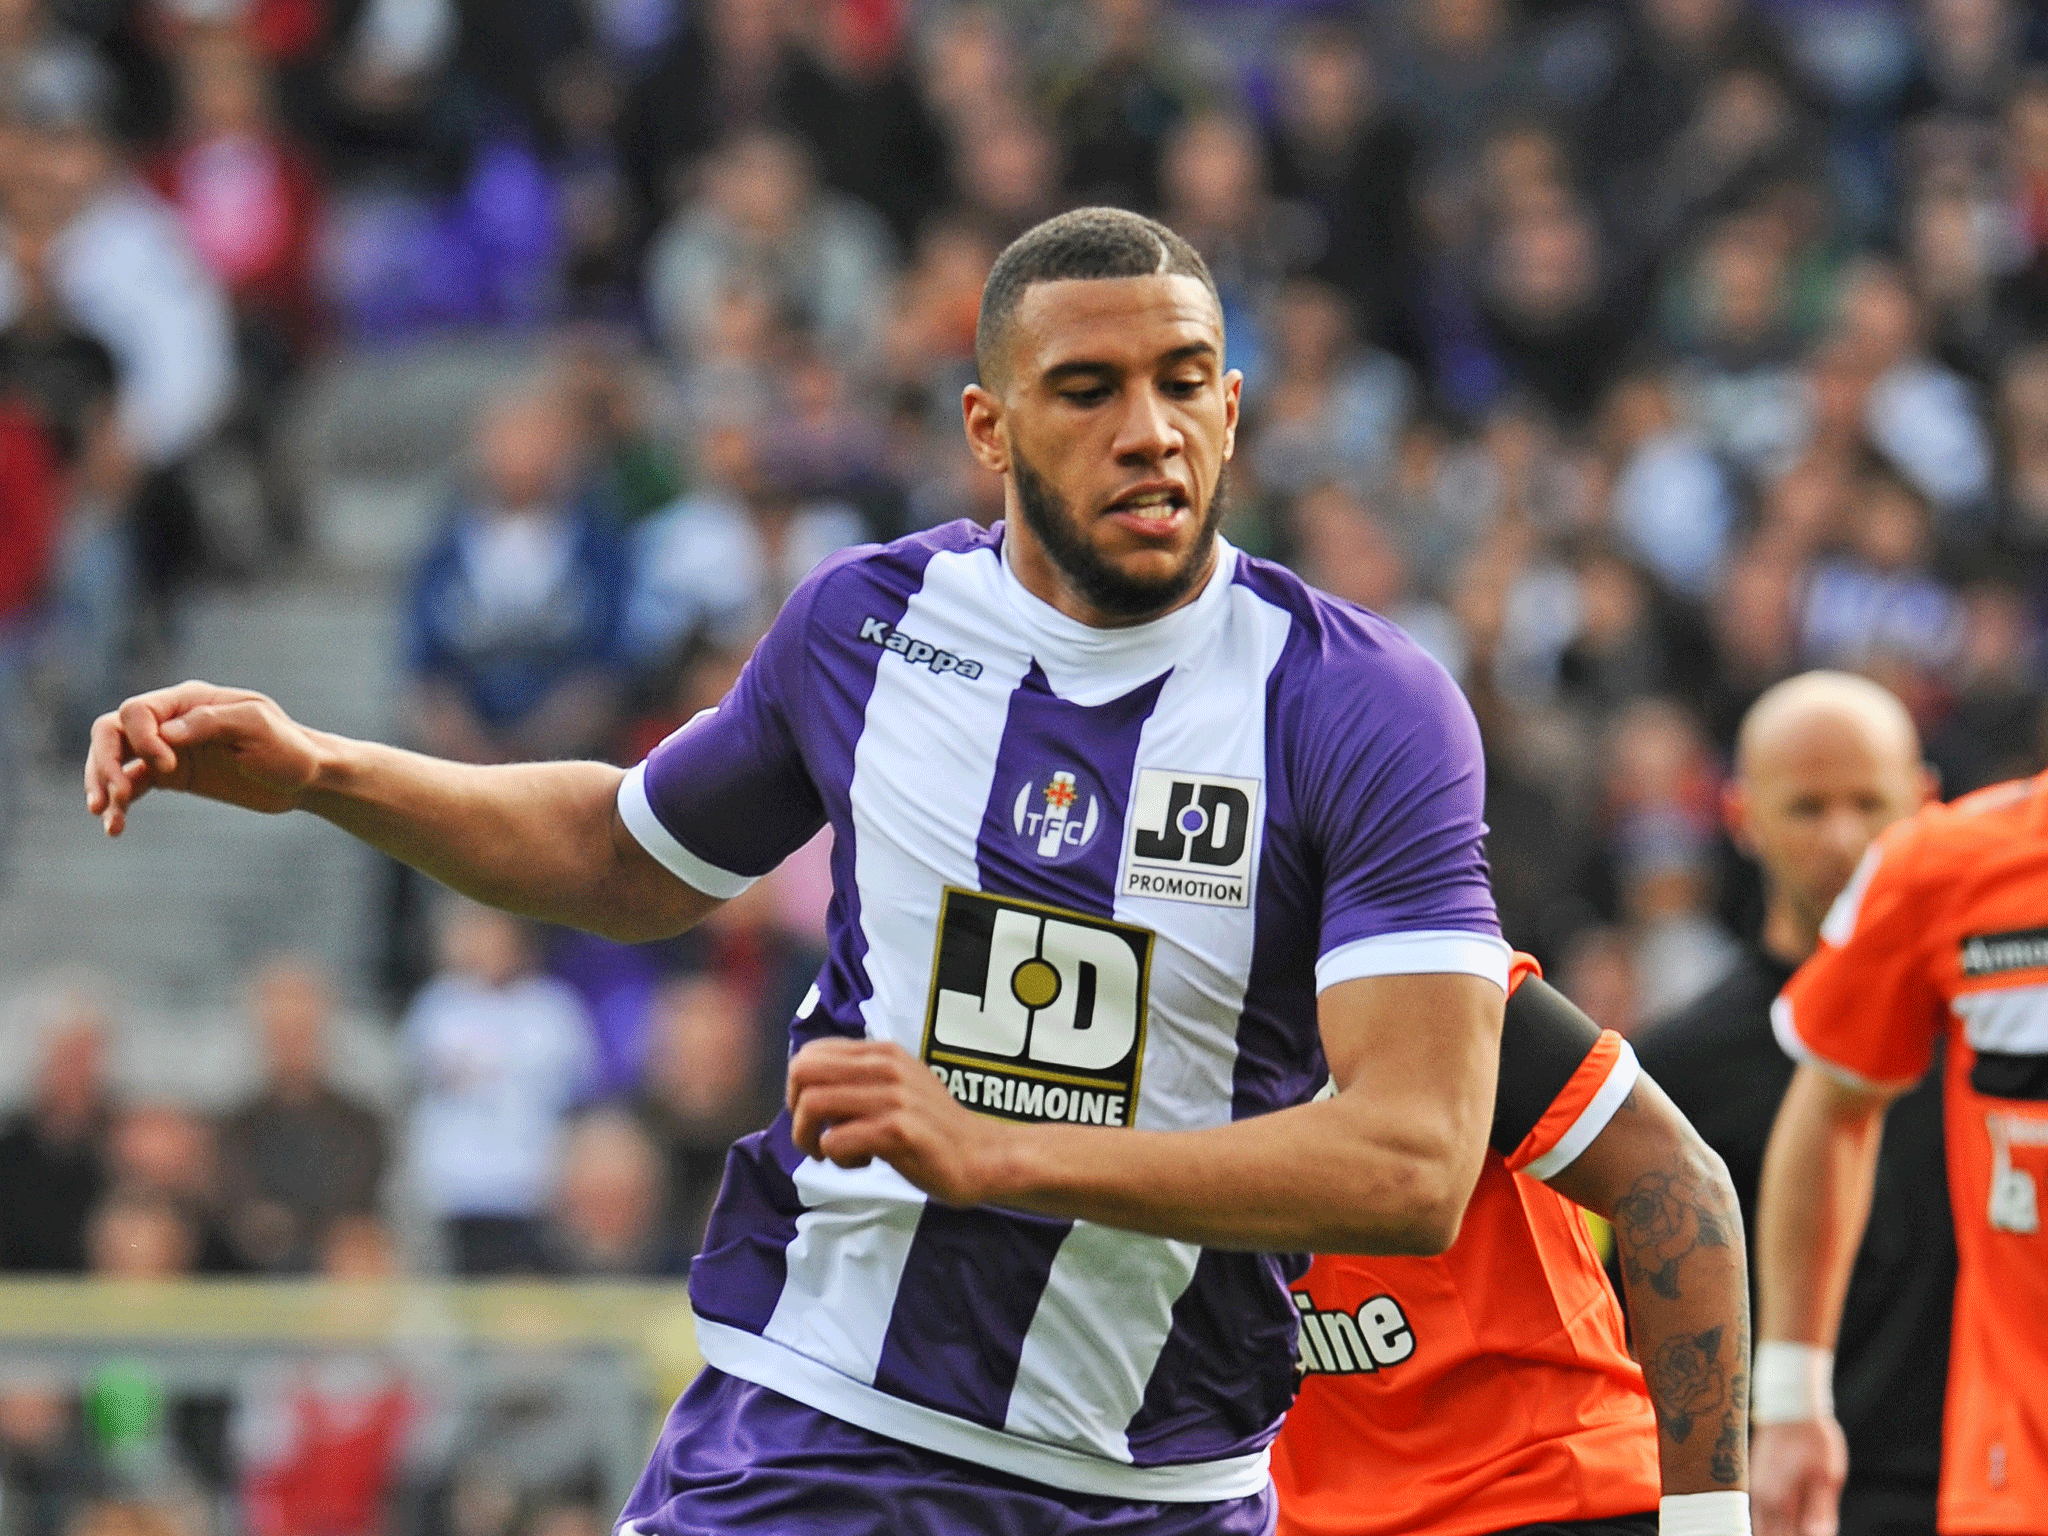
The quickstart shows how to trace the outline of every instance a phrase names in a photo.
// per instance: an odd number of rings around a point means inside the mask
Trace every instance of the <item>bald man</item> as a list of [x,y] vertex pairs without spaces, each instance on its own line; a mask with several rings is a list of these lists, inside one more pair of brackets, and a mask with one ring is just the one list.
[[[1751,1234],[1765,1145],[1794,1068],[1771,1031],[1770,1004],[1815,946],[1827,912],[1876,835],[1925,804],[1936,788],[1910,717],[1894,695],[1866,678],[1825,671],[1802,674],[1772,687],[1748,711],[1739,733],[1736,773],[1724,796],[1724,818],[1740,849],[1760,865],[1765,889],[1764,926],[1733,972],[1708,994],[1635,1041],[1641,1063],[1727,1163]],[[1842,1536],[1903,1536],[1934,1531],[1945,1367],[1956,1259],[1948,1206],[1937,1071],[1894,1106],[1884,1139],[1872,1215],[1852,1279],[1837,1354],[1835,1393],[1850,1450],[1850,1479],[1840,1507]]]

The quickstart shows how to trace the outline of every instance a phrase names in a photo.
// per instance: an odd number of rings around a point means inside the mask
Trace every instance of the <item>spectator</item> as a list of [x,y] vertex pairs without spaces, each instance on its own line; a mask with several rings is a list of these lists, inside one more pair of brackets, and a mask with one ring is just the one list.
[[954,136],[951,174],[967,214],[988,227],[997,250],[1026,229],[1059,210],[1062,169],[1061,145],[1050,128],[1022,103],[989,102],[959,127]]
[[[209,1274],[245,1274],[249,1268],[229,1239],[223,1205],[218,1146],[214,1124],[190,1109],[169,1102],[125,1106],[114,1119],[108,1143],[108,1169],[113,1191],[107,1205],[137,1209],[161,1204],[175,1215],[190,1241],[178,1270]],[[140,1223],[141,1218],[131,1211],[121,1219]]]
[[1590,214],[1568,194],[1558,191],[1530,201],[1506,217],[1489,250],[1481,303],[1492,342],[1508,382],[1526,390],[1567,425],[1585,423],[1612,381],[1622,361],[1632,320]]
[[1669,157],[1698,118],[1718,72],[1734,64],[1752,64],[1783,75],[1782,52],[1758,14],[1737,0],[1640,0],[1625,11],[1619,47],[1601,93],[1590,109],[1585,134],[1597,186],[1610,190],[1614,209],[1625,219],[1639,216],[1640,202],[1657,174],[1655,168]]
[[413,1183],[426,1209],[442,1223],[456,1273],[466,1275],[533,1272],[546,1262],[540,1234],[564,1116],[594,1069],[589,1023],[581,1002],[567,986],[536,973],[532,941],[516,919],[466,902],[450,902],[439,925],[440,970],[414,1000],[402,1025],[403,1045],[417,1090],[408,1127]]
[[1283,279],[1304,269],[1315,253],[1316,236],[1302,208],[1274,200],[1267,190],[1262,146],[1250,122],[1225,111],[1206,111],[1189,114],[1164,139],[1160,177],[1165,219],[1203,254],[1219,291],[1234,364],[1255,383],[1264,376],[1264,312]]
[[568,403],[551,383],[531,382],[502,391],[487,403],[473,433],[468,482],[457,494],[440,535],[415,571],[411,600],[412,735],[424,750],[468,762],[584,756],[602,749],[617,691],[617,648],[624,575],[620,548],[593,508],[575,498],[582,449]]
[[271,962],[257,973],[249,992],[264,1052],[266,1075],[258,1094],[227,1117],[221,1132],[221,1178],[227,1230],[241,1260],[260,1270],[302,1272],[314,1268],[322,1235],[334,1219],[373,1212],[380,1194],[388,1158],[387,1136],[378,1115],[334,1088],[328,1079],[326,1031],[333,1004],[327,977],[310,962],[286,958]]
[[1455,676],[1463,671],[1466,660],[1464,641],[1449,610],[1414,591],[1407,556],[1393,527],[1340,484],[1328,483],[1308,489],[1293,506],[1294,565],[1313,585],[1394,620]]
[[41,422],[23,406],[0,396],[0,879],[5,877],[16,810],[14,802],[25,773],[27,724],[24,685],[38,603],[47,582],[59,511],[57,469],[53,445]]
[[194,249],[235,306],[245,361],[262,364],[247,382],[260,392],[275,388],[306,355],[320,335],[321,318],[314,286],[314,245],[321,218],[321,195],[314,166],[278,125],[259,56],[247,38],[230,29],[204,28],[189,34],[180,60],[182,105],[172,142],[148,167],[149,180],[176,212]]
[[797,140],[778,132],[753,128],[730,139],[703,164],[704,197],[681,212],[660,231],[648,256],[646,305],[663,340],[682,359],[697,357],[708,340],[717,304],[733,286],[755,282],[766,283],[780,311],[795,318],[822,343],[848,356],[860,355],[876,340],[884,312],[893,254],[887,228],[872,210],[817,186],[809,154]]
[[1160,165],[1165,136],[1196,108],[1215,104],[1214,63],[1203,55],[1182,19],[1160,0],[1080,0],[1067,6],[1045,40],[1052,63],[1048,96],[1066,155],[1067,190],[1075,201],[1150,207],[1161,201]]
[[707,430],[703,462],[711,476],[709,485],[645,521],[635,532],[625,631],[629,653],[646,665],[674,657],[694,638],[728,646],[757,634],[795,585],[825,556],[868,535],[859,513],[841,501],[806,501],[763,456],[761,424],[720,423]]
[[601,1109],[579,1119],[564,1137],[545,1242],[552,1272],[573,1276],[640,1277],[676,1276],[686,1272],[690,1250],[677,1248],[679,1235],[667,1221],[665,1180],[661,1157],[648,1133],[626,1112]]
[[1999,380],[1998,407],[2003,463],[2001,467],[2001,533],[2015,547],[2037,562],[2048,546],[2048,348],[2037,344],[2017,353],[2007,363]]
[[1656,372],[1643,372],[1622,379],[1608,399],[1605,414],[1610,457],[1615,469],[1610,520],[1633,555],[1668,587],[1694,601],[1704,599],[1717,576],[1739,509],[1732,487],[1710,448],[1683,422],[1667,380]]
[[1714,449],[1747,475],[1758,475],[1790,453],[1797,440],[1801,410],[1801,381],[1797,363],[1800,344],[1793,293],[1795,282],[1781,229],[1761,214],[1743,212],[1718,222],[1704,236],[1669,298],[1667,334],[1680,359],[1677,386],[1686,417]]
[[187,1210],[169,1196],[137,1189],[117,1189],[93,1213],[87,1227],[88,1270],[96,1277],[128,1281],[162,1281],[192,1275],[202,1241]]
[[142,593],[162,621],[172,592],[200,561],[198,517],[180,472],[221,422],[232,399],[236,374],[231,316],[223,293],[199,260],[172,212],[123,166],[105,128],[111,85],[95,59],[74,47],[52,44],[25,59],[12,91],[19,169],[8,179],[8,218],[26,238],[12,250],[0,251],[0,324],[13,323],[37,281],[23,278],[19,263],[26,253],[65,310],[112,352],[118,371],[110,492],[126,508]]
[[670,1232],[686,1253],[694,1253],[701,1243],[705,1220],[724,1173],[725,1151],[733,1137],[768,1123],[777,1108],[778,1093],[765,1079],[763,1037],[741,989],[712,975],[677,979],[658,993],[652,1021],[652,1037],[646,1077],[633,1107],[661,1149],[665,1160]]
[[1710,850],[1719,784],[1707,745],[1694,719],[1679,706],[1661,699],[1638,699],[1615,715],[1602,748],[1608,815],[1608,846],[1634,974],[1633,997],[1638,1018],[1648,1022],[1684,1005],[1717,982],[1737,957],[1737,944],[1714,917]]
[[1838,303],[1839,333],[1872,379],[1864,411],[1869,440],[1892,460],[1939,515],[1944,528],[1980,527],[1988,510],[1993,464],[1991,446],[1979,409],[1965,381],[1926,354],[1925,314],[1902,272],[1890,264],[1866,260],[1846,274]]
[[1415,137],[1384,101],[1371,56],[1355,31],[1338,23],[1309,21],[1292,32],[1281,50],[1276,123],[1267,136],[1268,176],[1275,195],[1307,205],[1321,222],[1321,249],[1309,271],[1344,291],[1354,305],[1359,334],[1370,343],[1409,354],[1417,344],[1406,311],[1415,277],[1414,166],[1419,148]]
[[1856,667],[1891,658],[1928,673],[1941,670],[1954,658],[1960,637],[1961,614],[1954,596],[1929,568],[1933,544],[1933,510],[1916,485],[1874,456],[1864,463],[1855,481],[1846,550],[1816,566],[1804,600],[1801,624],[1803,654],[1817,664]]
[[2042,634],[2028,593],[2008,578],[1975,581],[1962,592],[1961,640],[1953,679],[1954,701],[1949,715],[1928,741],[1928,759],[1936,766],[1943,792],[1957,797],[1992,784],[2037,773],[2048,760],[2048,712],[2042,696]]
[[785,120],[813,151],[824,184],[883,215],[899,247],[909,246],[922,222],[947,202],[946,145],[905,56],[910,34],[901,8],[830,0],[808,40],[809,46],[791,55],[786,76]]
[[1414,384],[1407,368],[1390,353],[1357,343],[1350,303],[1339,290],[1313,279],[1295,279],[1280,290],[1272,303],[1266,327],[1268,379],[1263,386],[1255,439],[1249,455],[1264,486],[1286,494],[1323,479],[1342,479],[1361,486],[1377,486],[1390,475],[1398,439],[1414,400]]
[[66,1014],[46,1038],[29,1108],[0,1131],[0,1267],[8,1271],[79,1273],[86,1268],[85,1232],[89,1213],[98,1205],[108,1187],[105,1142],[113,1116],[105,1077],[106,1019],[88,1003],[73,998]]
[[13,1511],[19,1536],[64,1536],[82,1503],[97,1492],[105,1476],[78,1409],[77,1397],[54,1372],[16,1367],[0,1384],[0,1487]]
[[1454,185],[1474,172],[1486,134],[1535,94],[1530,54],[1514,35],[1513,14],[1501,0],[1423,0],[1404,15],[1405,28],[1397,37],[1390,73],[1395,97],[1422,140],[1422,175],[1437,185]]

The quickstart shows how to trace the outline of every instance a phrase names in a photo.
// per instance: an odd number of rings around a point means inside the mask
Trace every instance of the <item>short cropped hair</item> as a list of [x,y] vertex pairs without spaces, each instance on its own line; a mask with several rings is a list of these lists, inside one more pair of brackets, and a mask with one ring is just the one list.
[[1222,308],[1217,286],[1202,257],[1185,239],[1155,220],[1116,207],[1082,207],[1041,222],[1018,237],[997,258],[984,285],[975,339],[976,368],[984,387],[1000,373],[999,362],[1010,324],[1025,291],[1035,283],[1066,280],[1092,280],[1164,275],[1184,275],[1198,279]]

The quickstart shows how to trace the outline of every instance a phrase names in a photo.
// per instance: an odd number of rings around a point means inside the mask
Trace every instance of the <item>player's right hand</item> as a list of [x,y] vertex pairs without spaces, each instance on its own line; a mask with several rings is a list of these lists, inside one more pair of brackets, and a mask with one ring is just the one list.
[[1835,1418],[1817,1419],[1757,1425],[1753,1431],[1749,1462],[1752,1522],[1755,1536],[1837,1536],[1840,1495],[1847,1473],[1847,1451],[1844,1433]]
[[94,722],[84,776],[86,805],[111,837],[122,834],[131,805],[154,787],[169,788],[273,814],[294,808],[318,771],[320,756],[316,738],[264,694],[190,681],[132,697]]

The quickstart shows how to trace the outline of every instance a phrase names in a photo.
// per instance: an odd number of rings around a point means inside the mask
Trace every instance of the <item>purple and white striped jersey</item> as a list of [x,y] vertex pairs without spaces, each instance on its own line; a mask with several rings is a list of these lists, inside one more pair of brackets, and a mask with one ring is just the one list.
[[[1481,850],[1482,755],[1474,719],[1452,680],[1397,628],[1226,546],[1198,598],[1152,623],[1109,631],[1080,625],[1027,592],[1005,564],[1001,533],[962,523],[833,556],[798,588],[725,701],[666,740],[621,785],[620,812],[635,836],[678,877],[713,896],[733,896],[829,822],[836,833],[829,959],[793,1030],[794,1043],[834,1034],[891,1040],[920,1057],[966,1105],[993,1116],[1173,1130],[1213,1126],[1309,1101],[1328,1078],[1317,1031],[1317,992],[1345,978],[1435,971],[1508,976]],[[1292,1258],[1212,1250],[1087,1223],[935,1204],[884,1163],[849,1171],[799,1155],[786,1117],[735,1146],[690,1286],[710,1363],[865,1429],[1058,1488],[1154,1501],[1232,1499],[1266,1486],[1266,1447],[1294,1391]]]

